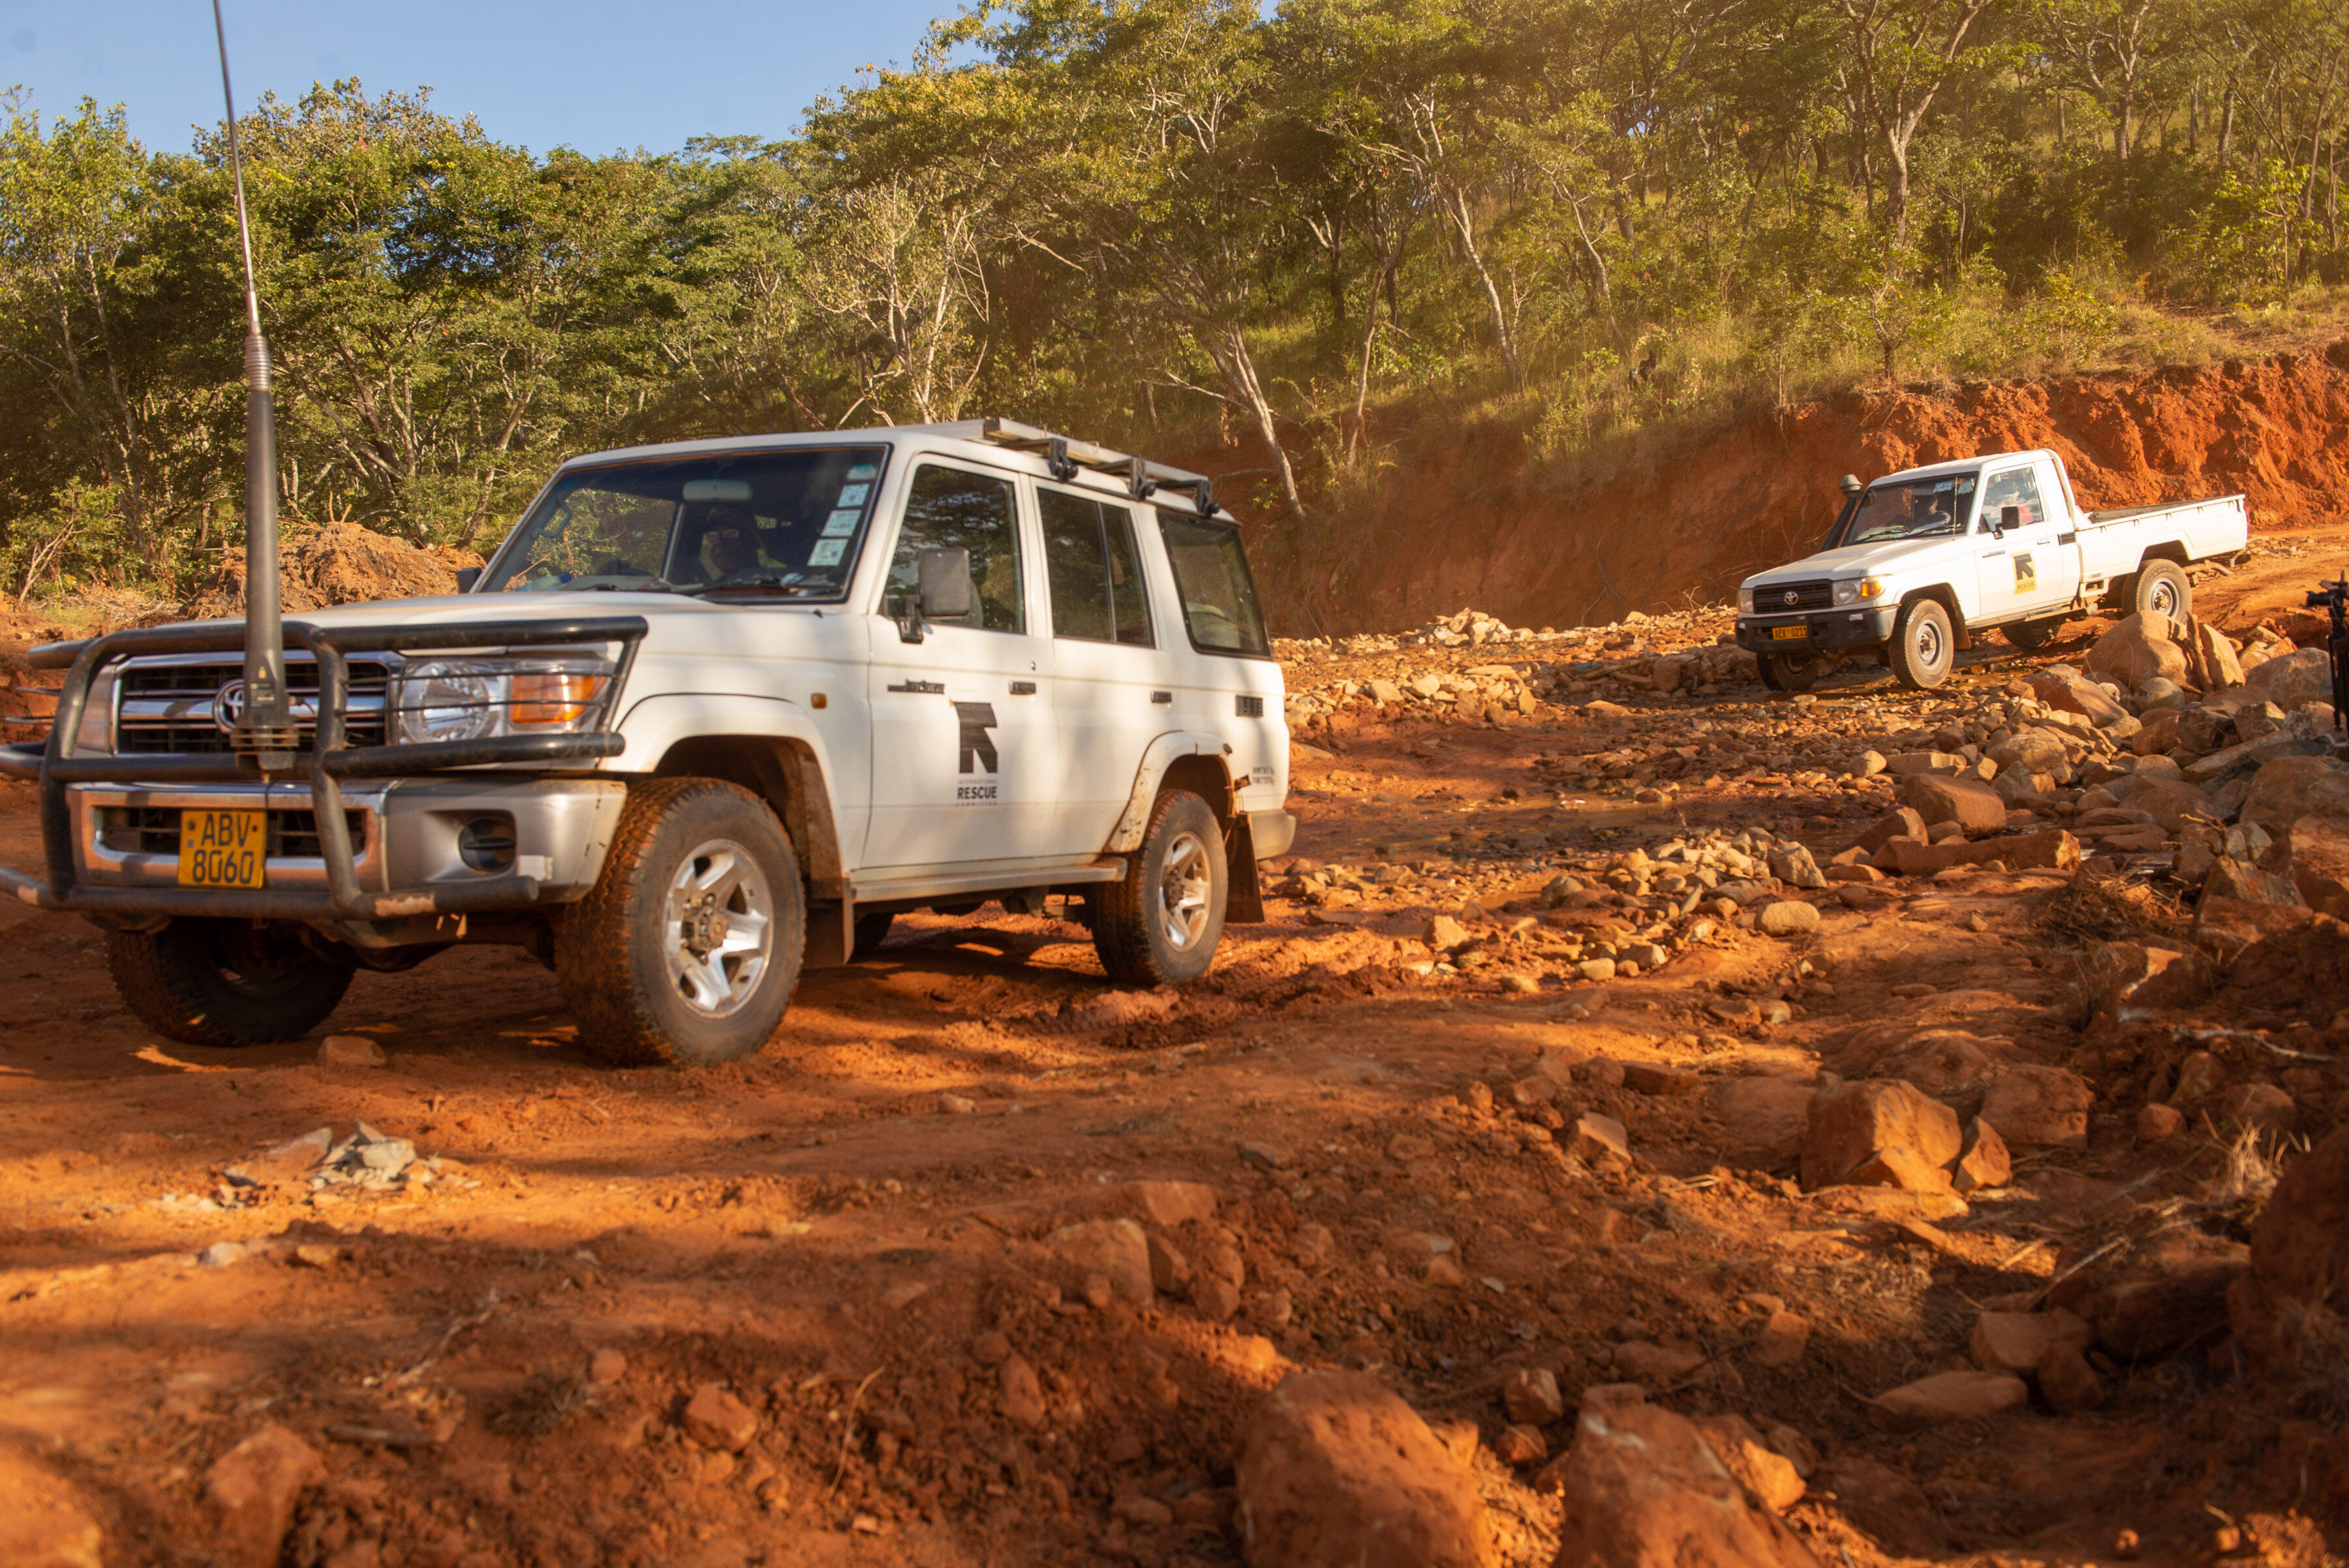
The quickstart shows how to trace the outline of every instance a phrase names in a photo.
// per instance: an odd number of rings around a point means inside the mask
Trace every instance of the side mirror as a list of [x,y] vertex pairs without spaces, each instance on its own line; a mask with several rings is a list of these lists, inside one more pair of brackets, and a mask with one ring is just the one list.
[[1838,482],[1841,492],[1847,496],[1855,496],[1862,493],[1865,487],[1856,475],[1847,473]]
[[455,575],[458,593],[471,593],[482,576],[483,568],[479,566],[465,566],[458,569]]
[[2007,504],[2001,508],[1997,523],[1993,526],[1994,535],[2002,537],[2004,532],[2022,527],[2022,507],[2018,504]]
[[926,639],[928,618],[957,621],[970,615],[975,598],[967,548],[926,548],[917,557],[917,580],[914,592],[905,598],[897,624],[902,641],[917,644]]

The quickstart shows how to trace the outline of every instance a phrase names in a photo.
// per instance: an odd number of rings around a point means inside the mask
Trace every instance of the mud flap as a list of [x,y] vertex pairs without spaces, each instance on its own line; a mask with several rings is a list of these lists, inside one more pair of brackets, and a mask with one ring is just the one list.
[[1266,919],[1249,816],[1246,812],[1235,812],[1226,834],[1227,880],[1226,923],[1257,924]]
[[854,943],[854,909],[853,898],[843,897],[836,900],[810,904],[807,910],[803,955],[802,971],[845,967],[850,963]]

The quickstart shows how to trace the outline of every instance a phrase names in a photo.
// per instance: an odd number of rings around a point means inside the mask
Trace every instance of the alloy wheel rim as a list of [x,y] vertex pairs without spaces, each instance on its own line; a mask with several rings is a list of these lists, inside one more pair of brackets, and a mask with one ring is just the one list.
[[774,906],[767,878],[749,851],[735,840],[719,838],[704,842],[682,859],[667,895],[664,927],[666,957],[672,985],[689,1010],[707,1017],[725,1017],[745,1006],[756,991],[771,960]]
[[1163,935],[1170,947],[1178,951],[1188,951],[1203,939],[1208,920],[1212,889],[1212,866],[1206,845],[1195,833],[1185,831],[1174,836],[1164,855],[1160,879],[1160,918]]

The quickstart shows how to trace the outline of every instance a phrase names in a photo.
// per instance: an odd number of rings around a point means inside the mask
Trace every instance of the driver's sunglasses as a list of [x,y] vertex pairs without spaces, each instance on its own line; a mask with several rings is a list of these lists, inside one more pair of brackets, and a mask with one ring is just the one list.
[[704,538],[710,542],[741,542],[745,537],[743,531],[738,528],[730,527],[708,531]]

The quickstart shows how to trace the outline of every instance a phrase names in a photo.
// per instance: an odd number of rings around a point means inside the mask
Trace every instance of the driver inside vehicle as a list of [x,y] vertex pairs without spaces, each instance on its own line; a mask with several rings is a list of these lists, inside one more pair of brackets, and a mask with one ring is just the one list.
[[713,506],[700,535],[700,555],[707,582],[719,583],[736,574],[771,566],[761,552],[756,522],[747,511],[732,505]]

